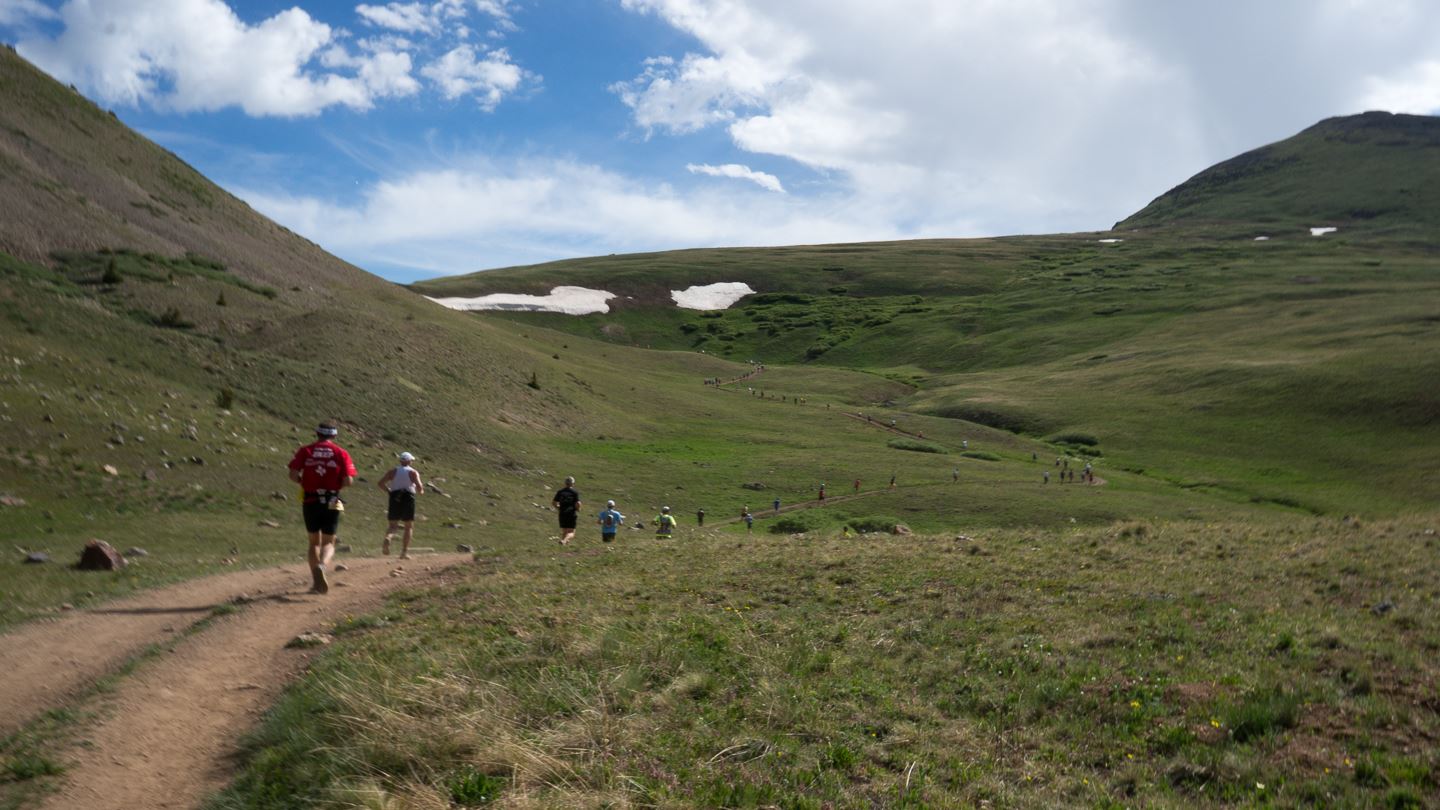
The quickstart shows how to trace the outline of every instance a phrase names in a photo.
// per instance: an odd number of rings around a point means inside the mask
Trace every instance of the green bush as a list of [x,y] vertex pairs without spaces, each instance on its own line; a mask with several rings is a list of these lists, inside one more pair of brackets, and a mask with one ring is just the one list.
[[996,462],[1001,460],[997,454],[985,451],[965,451],[960,454],[964,457],[971,458],[980,460]]
[[927,441],[904,438],[896,438],[887,442],[887,446],[896,449],[918,452],[940,454],[947,452],[943,447]]
[[1090,434],[1074,432],[1070,432],[1056,435],[1050,438],[1049,441],[1056,444],[1064,444],[1079,445],[1087,447],[1093,447],[1097,446],[1099,442],[1098,438]]
[[448,785],[452,801],[460,806],[469,807],[492,803],[508,783],[505,778],[471,770],[458,775],[452,779]]
[[896,517],[882,516],[869,516],[853,518],[847,522],[848,526],[857,532],[866,533],[888,533],[892,531],[893,527],[901,522]]
[[1235,741],[1244,743],[1279,730],[1293,728],[1297,721],[1302,701],[1298,695],[1274,688],[1249,692],[1226,712],[1226,723]]
[[166,328],[185,329],[193,328],[194,324],[184,318],[176,307],[170,307],[155,319],[156,325]]
[[217,394],[215,400],[217,407],[228,411],[233,406],[235,399],[235,392],[229,388],[222,388]]
[[813,512],[798,512],[783,516],[771,523],[769,532],[779,534],[793,534],[810,532],[821,528],[827,523],[824,517]]

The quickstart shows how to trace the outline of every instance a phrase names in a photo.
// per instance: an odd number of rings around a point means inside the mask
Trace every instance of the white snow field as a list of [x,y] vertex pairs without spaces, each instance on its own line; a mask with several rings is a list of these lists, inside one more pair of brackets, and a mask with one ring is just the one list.
[[722,282],[713,284],[692,286],[684,290],[671,290],[671,296],[678,307],[697,310],[722,310],[727,309],[743,297],[756,292],[745,282]]
[[574,315],[605,313],[609,311],[608,300],[618,296],[607,291],[571,286],[557,286],[546,296],[499,293],[471,298],[448,297],[430,299],[441,305],[458,310],[499,310],[549,312]]
[[1309,229],[1310,235],[1316,237],[1324,235],[1335,232],[1339,229],[1336,227],[1312,227]]
[[1111,244],[1122,243],[1125,239],[1117,238],[1105,238],[1097,240],[1097,242],[1103,244]]

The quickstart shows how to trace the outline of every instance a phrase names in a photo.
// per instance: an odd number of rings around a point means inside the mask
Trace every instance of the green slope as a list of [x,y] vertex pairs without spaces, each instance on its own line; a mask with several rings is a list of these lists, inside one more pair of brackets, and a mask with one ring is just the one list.
[[1405,235],[1429,242],[1440,227],[1440,117],[1372,112],[1324,120],[1291,138],[1244,153],[1204,171],[1161,196],[1140,211],[1115,225],[1117,231],[1172,225],[1239,225],[1258,232],[1334,225],[1346,231],[1357,226],[1363,234]]
[[[1100,435],[1110,460],[1192,487],[1212,487],[1323,511],[1393,510],[1424,506],[1440,495],[1440,462],[1424,449],[1440,442],[1440,390],[1433,385],[1440,355],[1440,258],[1437,254],[1440,118],[1367,114],[1327,120],[1295,137],[1221,164],[1164,196],[1110,233],[762,249],[700,250],[578,260],[426,281],[413,288],[430,296],[470,296],[502,291],[542,292],[560,283],[603,288],[624,296],[610,314],[579,317],[531,313],[479,313],[480,322],[542,325],[613,343],[700,351],[721,357],[863,370],[916,387],[905,407],[1019,431],[1036,439],[1074,430]],[[758,291],[725,312],[697,313],[670,305],[667,291],[718,281],[745,281]],[[1336,226],[1340,231],[1314,238],[1308,228]]]

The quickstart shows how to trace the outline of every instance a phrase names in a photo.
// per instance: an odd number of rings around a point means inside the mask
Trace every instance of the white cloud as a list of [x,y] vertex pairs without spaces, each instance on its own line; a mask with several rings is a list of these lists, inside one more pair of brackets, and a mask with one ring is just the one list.
[[445,97],[452,100],[467,95],[474,95],[485,110],[492,110],[506,94],[515,91],[526,77],[526,73],[510,60],[508,52],[504,49],[496,49],[479,56],[471,45],[463,45],[453,49],[437,60],[422,68],[421,73],[437,85]]
[[687,170],[694,173],[717,177],[724,177],[748,180],[770,191],[784,193],[784,189],[780,181],[775,175],[751,169],[747,166],[736,164],[712,165],[687,163]]
[[1373,77],[1367,81],[1367,90],[1362,103],[1368,109],[1376,109],[1394,112],[1430,115],[1440,113],[1440,60],[1420,62],[1395,76],[1383,78]]
[[562,159],[497,161],[478,157],[454,166],[405,172],[367,188],[353,201],[334,201],[273,191],[242,190],[238,193],[260,211],[361,265],[418,268],[437,275],[572,256],[701,246],[770,245],[974,234],[961,223],[947,222],[945,231],[894,226],[888,213],[844,196],[795,197],[756,190],[738,193],[701,187],[684,193],[662,183],[638,181],[596,166]]
[[[71,0],[58,10],[65,29],[57,37],[22,40],[17,49],[57,78],[87,87],[106,102],[136,105],[146,103],[178,111],[213,110],[236,105],[250,115],[307,116],[337,105],[367,110],[377,98],[413,93],[419,85],[408,77],[409,55],[385,52],[355,58],[334,49],[337,33],[296,6],[251,26],[239,19],[229,6],[218,0],[115,0],[99,3]],[[336,72],[342,67],[355,73]]]
[[59,17],[55,11],[37,0],[0,0],[0,25],[9,26],[15,26],[38,20],[50,20]]
[[1371,107],[1434,111],[1440,96],[1440,7],[1420,0],[1222,0],[1201,4],[1154,3],[1149,0],[1012,0],[1001,2],[830,0],[621,0],[626,9],[655,16],[701,43],[690,53],[654,53],[637,77],[611,86],[647,136],[721,127],[740,150],[790,159],[816,170],[836,188],[909,228],[978,221],[989,233],[1103,228],[1209,164],[1298,131],[1321,118]]
[[368,23],[372,25],[405,33],[434,33],[438,25],[435,9],[427,4],[416,2],[404,3],[392,2],[382,6],[363,4],[356,7],[356,13]]

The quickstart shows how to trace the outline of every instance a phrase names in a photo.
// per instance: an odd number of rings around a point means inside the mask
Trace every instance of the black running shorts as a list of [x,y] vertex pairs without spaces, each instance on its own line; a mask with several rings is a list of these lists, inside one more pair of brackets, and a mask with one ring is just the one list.
[[337,534],[339,520],[341,512],[337,510],[332,510],[324,501],[317,501],[303,504],[302,508],[307,533],[319,533],[332,536]]
[[391,521],[414,521],[416,510],[416,494],[402,490],[390,492],[387,518]]
[[562,511],[559,512],[559,527],[562,529],[575,529],[577,525],[577,511]]

